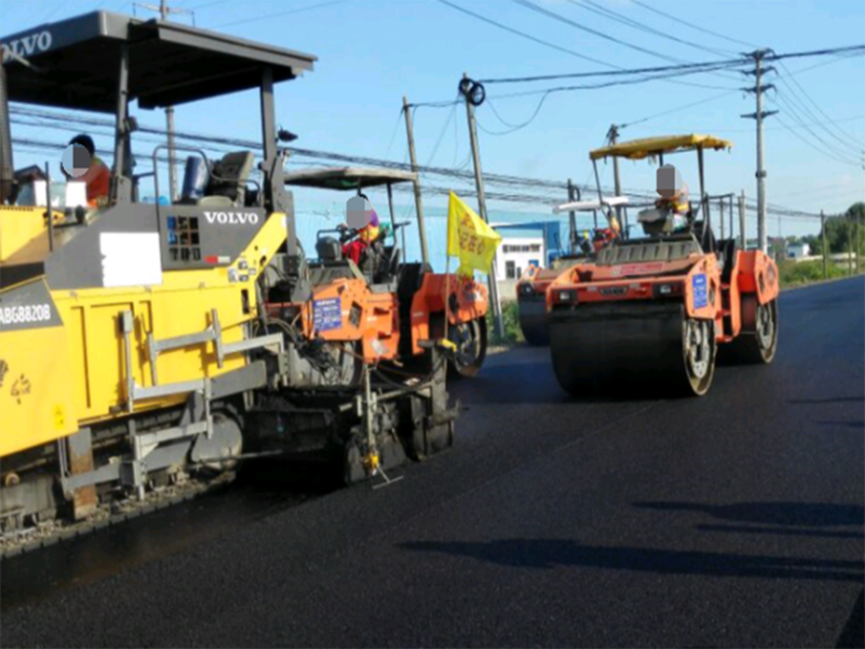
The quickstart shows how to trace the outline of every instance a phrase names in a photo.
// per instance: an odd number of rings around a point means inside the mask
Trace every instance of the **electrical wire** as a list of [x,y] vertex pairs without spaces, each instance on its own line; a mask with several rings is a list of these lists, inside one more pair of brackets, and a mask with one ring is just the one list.
[[535,37],[521,31],[514,29],[466,9],[446,0],[437,0],[441,3],[456,10],[511,33],[533,41],[534,42],[587,61],[611,67],[615,67],[608,63],[582,54]]
[[838,157],[829,152],[813,144],[803,137],[793,128],[785,122],[778,116],[778,120],[781,125],[792,134],[811,148],[820,153],[826,157],[846,165],[859,166],[858,163]]
[[704,68],[714,68],[725,65],[729,65],[731,70],[737,66],[751,65],[752,59],[745,57],[701,63],[689,63],[665,66],[659,66],[631,69],[620,69],[600,71],[517,77],[489,79],[480,79],[479,83],[486,84],[519,83],[576,78],[585,78],[602,76],[625,76],[639,74],[661,72],[683,71]]
[[483,127],[479,121],[477,121],[478,127],[486,133],[494,136],[505,135],[515,132],[529,125],[538,115],[545,101],[553,91],[547,91],[543,96],[529,119],[522,123],[517,125],[513,125],[506,122],[497,113],[492,102],[488,100],[484,103],[488,104],[493,112],[504,125],[511,127],[507,130],[498,132],[490,131]]
[[611,9],[602,6],[590,0],[583,0],[583,2],[578,2],[575,0],[569,0],[570,3],[574,5],[644,32],[653,34],[661,37],[711,54],[725,56],[736,53],[728,50],[722,50],[702,45],[676,37],[662,31],[654,29],[637,21],[631,19]]
[[[602,65],[614,69],[624,69],[619,66],[597,59],[587,56],[575,51],[554,44],[521,31],[509,27],[498,22],[454,4],[446,0],[438,0],[439,2],[456,10],[511,33],[558,51],[569,54],[578,58]],[[715,86],[711,86],[681,81],[669,81],[672,83],[700,87],[706,87],[716,89],[728,89]]]
[[742,45],[749,47],[758,48],[759,46],[747,43],[743,41],[726,36],[697,25],[688,22],[676,16],[661,11],[650,6],[639,0],[632,0],[633,3],[652,12],[685,25],[702,32]]
[[274,13],[242,20],[236,20],[214,26],[214,29],[230,26],[235,26],[249,23],[303,12],[315,9],[322,8],[346,2],[348,0],[333,0],[326,2],[318,3],[304,7],[291,10],[278,12]]
[[[485,192],[490,201],[514,202],[535,205],[557,205],[561,203],[563,190],[567,187],[566,183],[524,178],[499,174],[485,173],[485,181],[493,183],[528,186],[540,189],[556,189],[556,195],[537,195],[514,193]],[[383,163],[394,165],[398,163],[333,153],[305,150],[300,152],[316,158],[320,156],[365,164],[376,164]],[[62,150],[66,145],[26,139],[15,139],[14,144],[32,147],[41,147],[53,151]],[[801,218],[812,218],[814,214],[778,207],[769,207],[767,212],[773,216],[780,215],[797,216]],[[473,178],[473,174],[459,172],[455,170],[429,167],[428,170],[468,181]],[[450,187],[425,184],[425,192],[435,195],[447,196],[452,191]],[[644,200],[651,192],[626,189],[621,193],[635,200]],[[460,192],[468,198],[477,198],[476,190],[466,189]],[[581,191],[596,194],[596,189],[585,184],[579,187]],[[409,187],[395,186],[394,190],[408,194],[414,191]],[[68,125],[69,118],[65,116],[59,117],[68,124],[64,127],[71,131],[77,130]],[[112,154],[111,149],[98,149],[99,154]],[[166,165],[168,161],[165,156],[159,159],[160,166]],[[259,148],[259,144],[246,142],[249,148]],[[134,153],[134,157],[145,160],[151,158]],[[191,134],[178,134],[178,138],[183,139]],[[225,138],[201,138],[211,140],[221,140]],[[602,191],[606,193],[612,190],[602,187]],[[112,122],[110,120],[89,120],[94,121]],[[147,129],[158,133],[160,129]],[[323,166],[329,166],[325,163],[317,163]],[[14,108],[12,112],[21,110]],[[139,129],[144,131],[146,126]],[[292,152],[298,154],[296,150]]]
[[726,92],[697,101],[651,115],[646,117],[617,125],[621,128],[637,125],[653,119],[699,105],[714,101],[740,91],[736,90],[732,90],[727,92]]
[[[808,132],[812,137],[823,145],[825,149],[832,152],[830,156],[839,161],[856,166],[856,163],[847,158],[849,153],[840,149],[835,145],[829,143],[808,126],[806,125],[799,108],[782,95],[778,94],[777,97],[787,108],[793,120]],[[775,98],[768,97],[769,101],[780,108],[781,106]],[[797,137],[803,138],[797,134]]]
[[[685,63],[682,60],[662,54],[622,40],[600,31],[588,27],[552,11],[539,6],[527,0],[513,0],[511,1],[525,8],[598,37],[639,52],[664,60],[674,63]],[[702,84],[689,83],[686,85],[692,85],[700,87],[713,87]],[[715,90],[720,87],[714,86]]]
[[[792,75],[789,75],[789,71],[782,60],[778,63],[784,70],[790,80],[798,89],[803,97],[808,100],[827,121],[827,123],[836,127],[838,135],[824,126],[827,133],[839,142],[846,147],[850,147],[857,152],[862,150],[851,144],[857,139],[836,126],[831,119],[813,99]],[[792,91],[792,87],[786,82],[785,77],[779,76],[779,80],[787,86]],[[820,119],[816,117],[809,110],[808,112],[815,121]],[[806,107],[803,102],[803,107]]]

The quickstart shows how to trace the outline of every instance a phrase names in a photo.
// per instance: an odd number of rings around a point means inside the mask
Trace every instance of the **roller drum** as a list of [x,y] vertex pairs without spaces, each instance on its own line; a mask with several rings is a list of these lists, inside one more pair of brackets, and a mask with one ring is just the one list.
[[[707,391],[714,371],[715,349],[714,333],[710,322],[687,321],[682,303],[650,303],[619,302],[593,305],[577,305],[566,311],[554,311],[550,318],[550,352],[555,375],[561,387],[574,397],[603,391],[613,396],[702,395]],[[689,363],[689,353],[694,354]]]
[[545,296],[543,294],[530,296],[520,296],[518,301],[519,313],[519,323],[524,337],[530,345],[543,347],[549,345],[549,331],[547,322]]

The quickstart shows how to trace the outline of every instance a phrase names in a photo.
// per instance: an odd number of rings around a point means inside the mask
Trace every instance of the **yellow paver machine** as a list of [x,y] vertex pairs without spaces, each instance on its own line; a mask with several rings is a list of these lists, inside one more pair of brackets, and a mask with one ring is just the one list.
[[[297,240],[292,194],[286,190],[283,167],[288,152],[279,146],[273,87],[313,69],[314,56],[181,25],[99,11],[0,38],[4,54],[0,84],[0,189],[0,541],[0,551],[10,552],[98,526],[124,516],[169,504],[228,475],[238,462],[265,454],[324,454],[347,483],[372,477],[409,458],[421,459],[451,445],[458,406],[450,406],[445,382],[446,364],[432,340],[414,341],[428,349],[433,361],[428,372],[382,377],[380,364],[352,354],[357,339],[366,339],[366,323],[380,321],[377,302],[333,309],[314,300],[310,266]],[[8,101],[113,115],[115,124],[111,186],[107,203],[84,213],[46,215],[45,202],[22,205],[12,163]],[[138,124],[129,111],[182,105],[246,90],[259,91],[262,141],[259,180],[252,177],[256,152],[238,150],[212,163],[202,151],[190,149],[188,192],[167,205],[137,201],[139,174],[133,173],[132,140]],[[264,270],[277,262],[285,301],[300,307],[291,320],[274,322],[263,307]],[[152,152],[155,193],[159,197],[159,161],[168,147],[160,143]],[[389,326],[387,345],[398,348],[400,331]],[[233,97],[225,103],[230,111],[242,110]],[[331,334],[326,341],[316,331],[323,328]]]

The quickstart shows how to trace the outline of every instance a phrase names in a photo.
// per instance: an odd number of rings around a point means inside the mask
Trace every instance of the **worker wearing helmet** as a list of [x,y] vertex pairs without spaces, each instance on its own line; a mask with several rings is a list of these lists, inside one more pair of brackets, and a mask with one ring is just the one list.
[[[357,230],[356,238],[345,245],[342,251],[344,257],[352,260],[355,264],[359,265],[362,254],[379,235],[380,231],[380,221],[374,208],[370,205],[370,209],[364,211],[362,222],[352,224],[353,210],[349,207],[349,224]],[[346,229],[345,223],[341,227]]]
[[[95,153],[95,146],[91,137],[85,134],[80,134],[72,139],[68,144],[83,147],[88,155],[89,164],[85,173],[74,178],[86,183],[87,202],[90,207],[97,207],[105,204],[109,197],[111,173],[108,167]],[[77,158],[74,167],[79,167]],[[63,171],[69,177],[69,171]]]

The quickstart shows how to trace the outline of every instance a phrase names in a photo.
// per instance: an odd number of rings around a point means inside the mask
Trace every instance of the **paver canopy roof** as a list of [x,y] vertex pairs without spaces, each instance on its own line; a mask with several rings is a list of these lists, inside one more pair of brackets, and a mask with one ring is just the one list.
[[[129,100],[137,100],[140,108],[161,108],[258,87],[261,82],[261,69],[271,67],[274,82],[292,79],[313,68],[315,56],[231,37],[179,24],[152,20],[145,21],[124,15],[99,11],[52,23],[0,38],[11,101],[100,112],[116,112],[122,44],[129,45]],[[12,53],[30,62],[35,69],[22,64]]]

